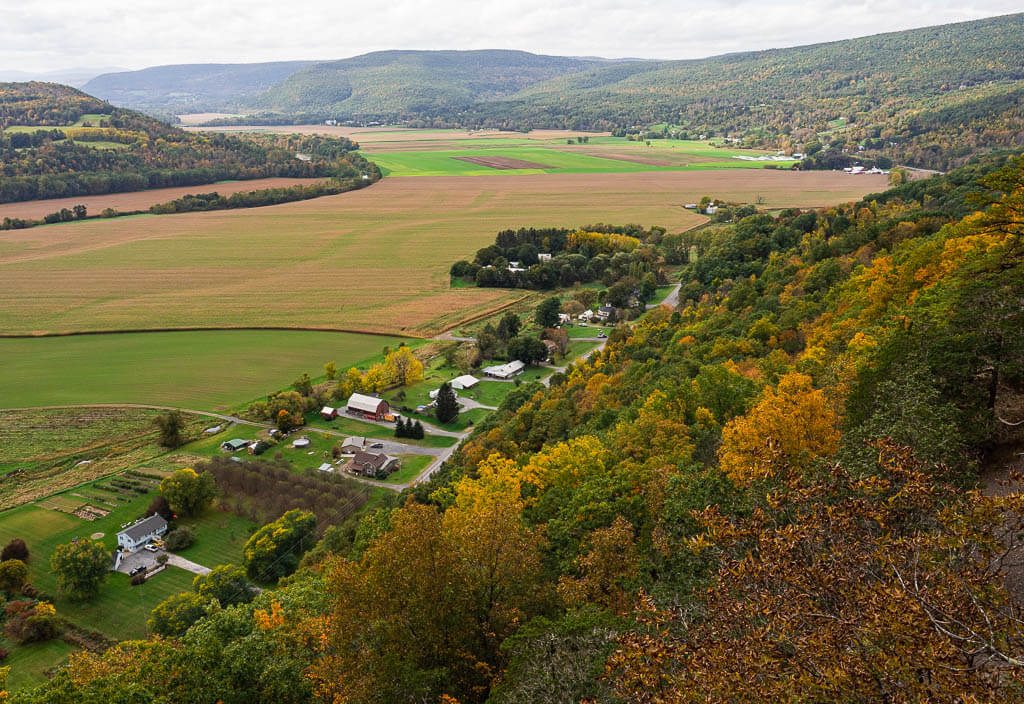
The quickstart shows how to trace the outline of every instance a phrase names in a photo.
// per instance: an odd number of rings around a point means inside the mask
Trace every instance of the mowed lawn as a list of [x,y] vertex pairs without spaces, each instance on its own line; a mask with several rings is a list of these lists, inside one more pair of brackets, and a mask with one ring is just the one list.
[[395,347],[400,339],[392,337],[328,332],[294,331],[190,331],[14,339],[0,339],[0,403],[5,407],[102,403],[140,403],[210,410],[229,408],[286,386],[305,372],[317,377],[326,362],[335,361],[342,370],[379,353],[385,345]]
[[886,187],[885,176],[852,177],[843,173],[733,169],[714,171],[641,171],[630,173],[600,173],[387,178],[371,187],[351,193],[257,209],[82,222],[0,232],[0,333],[20,333],[204,326],[250,326],[321,327],[426,336],[519,299],[524,291],[449,287],[450,264],[493,242],[496,231],[523,226],[581,226],[597,222],[658,224],[679,232],[707,220],[681,206],[709,195],[731,201],[753,202],[760,196],[766,208],[821,206],[855,199]]

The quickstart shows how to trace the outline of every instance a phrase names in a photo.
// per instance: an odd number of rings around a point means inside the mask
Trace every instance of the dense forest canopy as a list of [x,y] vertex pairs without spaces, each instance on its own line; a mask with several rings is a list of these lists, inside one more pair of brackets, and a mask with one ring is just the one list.
[[[514,390],[439,473],[358,521],[332,526],[282,587],[235,606],[203,601],[178,636],[120,644],[103,655],[77,653],[49,684],[11,696],[21,703],[164,701],[221,702],[709,702],[1020,701],[1024,685],[1024,633],[1015,550],[1020,548],[1024,496],[977,490],[994,453],[1024,449],[1024,158],[990,158],[956,172],[820,211],[790,210],[681,234],[687,256],[680,309],[655,309],[635,325],[617,327],[604,351],[553,379],[550,388],[527,383]],[[500,236],[505,246],[531,237],[511,231]]]
[[74,89],[49,83],[2,83],[0,93],[0,202],[7,202],[142,190],[152,188],[208,184],[227,179],[252,179],[272,176],[349,178],[371,172],[368,163],[354,152],[359,146],[347,139],[316,136],[266,135],[241,137],[230,135],[189,133],[128,109],[117,108]]

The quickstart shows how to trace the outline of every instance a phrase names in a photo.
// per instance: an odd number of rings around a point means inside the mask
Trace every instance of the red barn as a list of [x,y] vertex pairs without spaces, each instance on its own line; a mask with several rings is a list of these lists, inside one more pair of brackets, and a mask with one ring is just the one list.
[[353,393],[348,400],[346,410],[351,415],[364,417],[370,420],[375,420],[379,421],[384,420],[384,416],[390,413],[390,406],[386,400],[357,393]]

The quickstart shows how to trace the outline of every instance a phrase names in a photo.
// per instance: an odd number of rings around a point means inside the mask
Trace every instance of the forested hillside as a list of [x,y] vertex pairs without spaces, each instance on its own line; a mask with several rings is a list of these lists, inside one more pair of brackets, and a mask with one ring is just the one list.
[[551,387],[520,385],[435,478],[353,524],[331,528],[282,587],[234,607],[188,594],[184,636],[119,645],[104,655],[79,654],[46,685],[11,697],[19,703],[164,701],[217,702],[731,702],[1020,701],[1024,690],[1024,655],[1019,562],[1011,559],[1024,531],[1024,496],[975,490],[1000,452],[1024,449],[1024,159],[994,159],[822,212],[760,213],[720,227],[664,236],[657,246],[687,253],[681,310],[657,309],[633,327],[616,328],[604,352],[552,379]]
[[191,112],[236,110],[243,98],[266,91],[289,76],[312,63],[308,60],[251,64],[192,64],[151,67],[142,70],[103,74],[92,79],[83,86],[84,91],[117,105],[170,115]]
[[345,138],[273,136],[246,138],[226,135],[189,133],[130,110],[115,107],[70,87],[44,83],[0,83],[0,202],[6,202],[141,190],[152,188],[209,184],[224,179],[252,179],[273,176],[308,177],[356,177],[371,170],[366,161],[354,151],[359,147]]
[[483,126],[507,129],[552,128],[644,131],[644,137],[729,136],[747,144],[819,153],[808,165],[829,168],[848,165],[852,158],[884,158],[921,167],[945,170],[963,163],[974,153],[1024,145],[1024,13],[1007,16],[800,47],[732,54],[688,61],[601,62],[538,56],[519,52],[380,52],[337,62],[312,65],[287,78],[266,93],[248,98],[247,107],[259,113],[235,121],[291,122],[321,120],[403,122],[415,126]]
[[339,61],[315,64],[297,72],[252,102],[253,107],[275,112],[327,114],[341,118],[390,119],[401,117],[452,117],[479,102],[510,96],[527,87],[555,77],[605,65],[607,61],[536,55],[519,51],[484,50],[480,51],[394,51],[376,52]]

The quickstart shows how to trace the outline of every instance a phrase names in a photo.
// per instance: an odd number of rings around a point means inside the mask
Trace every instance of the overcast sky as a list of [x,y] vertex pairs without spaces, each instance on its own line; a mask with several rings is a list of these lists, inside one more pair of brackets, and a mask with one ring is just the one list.
[[132,69],[172,63],[247,62],[299,59],[338,59],[380,49],[464,49],[505,48],[560,55],[665,58],[696,58],[733,51],[791,46],[1020,12],[1022,0],[578,0],[572,3],[549,0],[321,0],[176,0],[44,0],[0,0],[0,73],[14,71],[43,72],[73,68],[119,66]]

